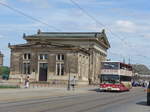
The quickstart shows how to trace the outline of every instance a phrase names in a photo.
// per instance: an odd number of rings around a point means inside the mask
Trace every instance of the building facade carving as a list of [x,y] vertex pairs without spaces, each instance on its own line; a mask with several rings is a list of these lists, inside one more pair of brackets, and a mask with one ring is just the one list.
[[107,49],[111,47],[110,46],[105,33],[104,31],[100,32],[44,32],[38,31],[38,33],[34,35],[30,35],[26,36],[25,33],[23,37],[27,42],[28,43],[17,45],[8,45],[11,50],[10,79],[17,80],[18,80],[23,77],[24,79],[28,74],[32,80],[33,81],[46,81],[52,83],[58,82],[66,84],[67,82],[70,74],[71,77],[76,76],[77,79],[79,84],[97,83],[99,81],[98,78],[99,73],[100,75],[100,71],[101,61],[105,61],[107,54]]

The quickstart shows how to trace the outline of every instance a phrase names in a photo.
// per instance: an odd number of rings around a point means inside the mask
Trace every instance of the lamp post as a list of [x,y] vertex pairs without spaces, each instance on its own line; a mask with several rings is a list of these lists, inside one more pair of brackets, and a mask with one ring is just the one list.
[[70,72],[69,74],[68,81],[68,85],[67,90],[70,91]]
[[68,63],[70,62],[67,63],[68,67],[67,65],[68,69],[68,74],[69,72],[68,77],[68,83],[67,90],[70,91],[70,71],[69,64]]

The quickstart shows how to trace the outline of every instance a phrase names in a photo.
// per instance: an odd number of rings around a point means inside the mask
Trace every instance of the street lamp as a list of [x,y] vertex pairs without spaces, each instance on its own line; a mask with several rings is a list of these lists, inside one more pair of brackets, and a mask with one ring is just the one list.
[[69,74],[67,75],[69,75],[68,78],[68,83],[67,90],[70,91],[70,71],[69,64],[67,62],[68,67],[67,65]]
[[68,85],[67,90],[70,91],[70,72],[69,74],[68,81]]

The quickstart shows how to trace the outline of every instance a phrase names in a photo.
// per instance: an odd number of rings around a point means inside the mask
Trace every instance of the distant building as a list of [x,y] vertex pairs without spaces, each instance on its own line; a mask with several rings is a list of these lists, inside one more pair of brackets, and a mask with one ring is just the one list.
[[29,75],[32,80],[35,81],[45,81],[53,83],[57,82],[62,83],[67,83],[69,75],[74,76],[78,79],[78,83],[86,84],[91,83],[95,83],[99,82],[98,75],[100,74],[100,70],[101,62],[102,61],[106,60],[107,53],[107,49],[111,47],[108,41],[104,30],[101,32],[42,32],[39,30],[37,34],[33,35],[30,35],[26,36],[25,33],[23,37],[27,42],[28,43],[17,45],[8,45],[11,50],[11,54],[10,75],[10,79],[14,79],[16,80],[21,78],[22,76],[23,78],[27,75]]
[[0,66],[3,66],[3,59],[4,55],[0,52]]

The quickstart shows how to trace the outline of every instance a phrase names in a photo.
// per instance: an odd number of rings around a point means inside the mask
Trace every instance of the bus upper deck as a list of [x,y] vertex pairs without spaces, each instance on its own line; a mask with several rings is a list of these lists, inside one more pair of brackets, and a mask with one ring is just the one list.
[[109,62],[102,62],[101,74],[116,74],[126,76],[132,76],[132,66],[128,64],[125,64],[121,62],[111,62],[107,61]]

